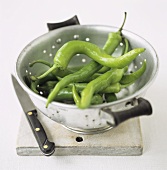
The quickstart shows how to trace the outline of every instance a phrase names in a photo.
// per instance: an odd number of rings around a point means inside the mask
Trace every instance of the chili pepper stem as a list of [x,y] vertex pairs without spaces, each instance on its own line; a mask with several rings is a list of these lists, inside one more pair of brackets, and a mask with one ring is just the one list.
[[36,63],[40,63],[50,67],[52,67],[52,64],[44,60],[36,60],[30,63],[29,64],[30,67],[34,66]]
[[37,77],[37,79],[41,79],[45,77],[50,73],[53,71],[55,71],[55,73],[58,69],[56,65],[54,64],[53,66],[44,73],[41,75]]
[[118,31],[121,32],[124,26],[126,20],[127,14],[128,13],[124,12],[124,19],[122,24]]

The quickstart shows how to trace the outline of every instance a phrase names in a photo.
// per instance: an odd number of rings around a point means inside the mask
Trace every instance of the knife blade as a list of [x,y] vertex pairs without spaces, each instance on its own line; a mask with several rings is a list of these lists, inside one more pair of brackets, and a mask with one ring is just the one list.
[[54,143],[49,141],[47,137],[46,133],[42,125],[38,119],[37,116],[37,111],[34,105],[29,96],[20,85],[14,75],[11,75],[12,80],[15,91],[19,101],[25,114],[30,126],[33,133],[35,137],[41,151],[45,156],[50,156],[54,153],[55,149],[55,145]]

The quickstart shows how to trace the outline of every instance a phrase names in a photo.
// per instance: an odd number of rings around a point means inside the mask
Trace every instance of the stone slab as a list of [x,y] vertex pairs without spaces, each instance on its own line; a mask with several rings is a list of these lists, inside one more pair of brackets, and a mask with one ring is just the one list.
[[[39,114],[38,117],[44,128],[47,134],[49,140],[54,142],[56,146],[53,156],[81,155],[114,156],[135,156],[142,155],[143,150],[142,137],[139,118],[131,119],[121,124],[117,127],[106,132],[98,134],[90,135],[84,135],[75,133],[70,131],[42,114]],[[17,140],[16,147],[17,154],[21,156],[43,156],[40,150],[31,130],[24,114],[22,114]],[[84,140],[78,143],[78,139],[82,139]]]

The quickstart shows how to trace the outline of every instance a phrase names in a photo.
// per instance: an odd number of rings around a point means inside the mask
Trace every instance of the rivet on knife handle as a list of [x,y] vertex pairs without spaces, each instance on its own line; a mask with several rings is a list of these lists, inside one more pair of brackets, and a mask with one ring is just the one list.
[[36,110],[32,110],[28,112],[27,111],[26,117],[27,115],[27,118],[32,128],[31,128],[35,136],[37,141],[40,148],[40,149],[45,156],[50,156],[54,153],[55,149],[55,145],[54,143],[49,141],[47,138],[47,136],[44,129],[39,121],[37,117],[37,112]]

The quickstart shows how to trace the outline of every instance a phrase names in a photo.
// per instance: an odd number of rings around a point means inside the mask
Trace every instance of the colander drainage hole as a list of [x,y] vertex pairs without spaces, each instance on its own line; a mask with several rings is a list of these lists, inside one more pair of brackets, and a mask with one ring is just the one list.
[[90,38],[88,38],[84,39],[88,42],[90,41]]
[[127,102],[125,105],[125,107],[127,107],[132,104],[131,102]]
[[134,102],[132,101],[128,101],[125,105],[125,107],[132,106],[134,106]]
[[77,137],[76,138],[77,143],[78,142],[82,142],[83,140],[83,138],[79,136]]

